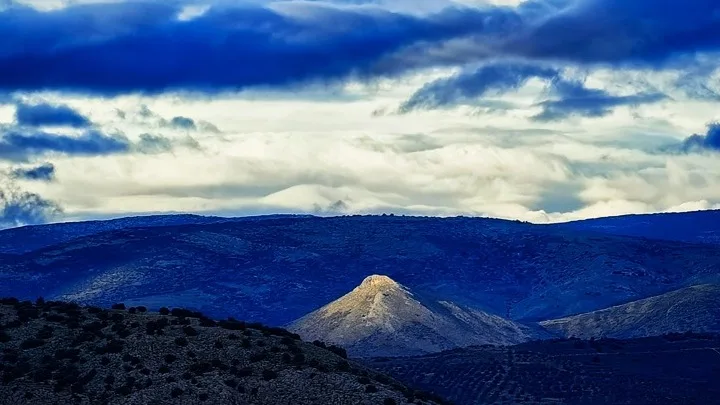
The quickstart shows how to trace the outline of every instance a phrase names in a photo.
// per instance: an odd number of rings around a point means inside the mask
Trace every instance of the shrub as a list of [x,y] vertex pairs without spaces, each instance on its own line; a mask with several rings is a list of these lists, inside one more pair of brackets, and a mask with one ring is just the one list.
[[162,374],[166,374],[166,373],[170,372],[169,366],[163,365],[159,367],[158,372]]
[[196,330],[191,326],[184,326],[183,328],[183,332],[184,332],[186,336],[197,336],[198,334]]
[[147,312],[147,308],[144,306],[139,306],[135,308],[137,309],[137,311],[141,313]]
[[209,399],[209,395],[206,393],[200,393],[198,397],[199,400],[205,402],[203,401],[207,401]]
[[189,310],[181,308],[173,308],[171,312],[170,313],[171,315],[176,317],[193,318],[199,318],[203,316],[202,313]]
[[358,380],[359,383],[364,385],[369,384],[370,384],[371,380],[367,377],[363,376],[364,377],[359,377]]
[[337,370],[342,372],[346,372],[350,371],[350,365],[346,360],[342,360],[338,362],[336,366]]
[[197,363],[191,364],[189,367],[189,371],[197,375],[211,372],[213,369],[213,365],[207,362],[199,362]]
[[245,367],[238,370],[236,375],[239,377],[247,377],[253,375],[253,369],[250,367]]
[[397,403],[395,399],[391,398],[387,398],[383,401],[383,405],[397,405]]
[[171,354],[168,354],[164,356],[164,361],[167,363],[172,363],[177,360],[177,357],[175,355]]
[[159,309],[159,313],[162,315],[168,315],[170,314],[170,310],[167,308],[165,307],[163,307]]
[[214,347],[217,349],[221,349],[223,348],[223,344],[222,344],[221,340],[217,339],[214,343]]
[[185,338],[183,337],[179,337],[174,340],[175,344],[181,347],[186,347],[188,344],[188,340]]
[[250,356],[249,361],[252,363],[259,362],[266,359],[268,357],[267,356],[266,352],[262,351],[262,352],[255,353]]
[[347,353],[345,349],[338,346],[332,345],[330,346],[328,346],[327,349],[341,357],[347,359]]
[[20,346],[21,349],[26,350],[37,348],[42,346],[46,344],[47,343],[43,340],[34,338],[30,338],[23,341]]
[[222,321],[218,322],[218,325],[222,328],[228,330],[245,330],[247,326],[244,322],[242,322],[234,320],[228,320],[226,321]]
[[278,374],[274,371],[269,369],[265,369],[262,371],[262,375],[263,379],[267,381],[272,380],[278,377]]
[[373,385],[367,385],[365,388],[365,392],[368,393],[376,393],[378,391],[376,387]]
[[129,309],[128,307],[128,312],[131,314],[135,314],[137,311],[138,310],[134,307],[130,307]]
[[87,307],[87,312],[91,314],[95,314],[99,313],[103,311],[102,308],[94,306]]
[[1,330],[0,331],[0,343],[6,343],[11,341],[11,336],[9,335],[5,332]]
[[125,310],[126,308],[125,304],[123,303],[117,303],[115,304],[114,304],[110,307],[114,310]]
[[250,339],[244,338],[241,344],[243,348],[248,348],[252,347],[252,343]]

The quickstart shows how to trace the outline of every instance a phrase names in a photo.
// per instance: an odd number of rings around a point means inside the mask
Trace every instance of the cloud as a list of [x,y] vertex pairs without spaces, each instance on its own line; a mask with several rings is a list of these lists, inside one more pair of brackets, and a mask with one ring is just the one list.
[[663,93],[642,93],[627,95],[614,95],[603,89],[587,88],[582,81],[563,78],[563,73],[560,69],[526,63],[500,62],[483,66],[475,70],[463,72],[447,78],[442,78],[426,84],[400,106],[399,113],[405,113],[420,109],[431,109],[467,105],[503,111],[522,107],[500,100],[483,99],[488,95],[499,96],[518,89],[534,78],[546,82],[553,98],[534,104],[542,108],[542,112],[532,118],[537,121],[558,121],[572,116],[601,117],[608,115],[617,107],[656,103],[667,98]]
[[579,0],[537,25],[528,27],[501,46],[505,53],[533,59],[563,60],[575,63],[654,66],[661,67],[694,55],[699,52],[712,52],[720,50],[720,30],[717,17],[720,10],[720,3],[714,0],[663,0],[661,4],[654,0]]
[[166,152],[179,145],[196,149],[200,147],[195,140],[191,138],[175,140],[160,136],[145,134],[141,135],[138,142],[134,142],[122,133],[107,134],[95,129],[85,131],[76,136],[74,136],[13,127],[4,129],[0,128],[0,160],[22,162],[54,153],[69,156],[102,156],[135,152],[147,154]]
[[11,171],[10,174],[12,178],[17,179],[36,181],[45,181],[47,182],[55,180],[55,166],[51,163],[46,163],[38,166],[27,168],[16,168]]
[[49,126],[64,126],[76,128],[85,128],[92,125],[88,118],[66,105],[57,105],[46,103],[41,103],[32,105],[19,102],[16,106],[16,120],[19,125],[34,127]]
[[49,89],[77,91],[109,95],[132,93],[154,94],[177,89],[211,92],[243,89],[253,85],[285,86],[291,83],[318,80],[340,80],[352,75],[367,77],[406,71],[403,65],[380,63],[384,57],[412,44],[423,42],[434,43],[471,34],[478,35],[488,31],[504,30],[507,21],[519,18],[507,8],[452,8],[426,16],[414,16],[391,12],[375,7],[337,7],[319,3],[293,3],[271,7],[253,5],[239,6],[213,6],[200,16],[187,20],[177,19],[183,8],[176,3],[142,2],[80,5],[42,12],[30,8],[12,7],[0,14],[0,37],[18,39],[3,42],[0,48],[0,89],[29,91]]
[[682,148],[685,152],[689,152],[707,150],[720,152],[720,123],[712,123],[708,125],[706,135],[695,134],[687,138],[683,141]]
[[562,79],[556,79],[551,87],[553,93],[557,95],[557,98],[538,103],[542,108],[542,112],[532,118],[537,121],[555,121],[565,119],[572,116],[592,117],[594,118],[601,117],[611,114],[614,108],[622,106],[635,106],[643,104],[650,104],[659,102],[668,98],[664,94],[656,93],[642,93],[627,95],[613,95],[602,89],[589,88],[579,81],[570,81]]
[[129,151],[129,141],[124,135],[110,136],[96,130],[90,130],[83,133],[79,136],[73,136],[57,134],[40,131],[25,131],[18,129],[11,129],[0,136],[0,159],[15,161],[25,161],[32,157],[43,156],[49,153],[58,153],[68,155],[84,156],[105,155]]
[[171,119],[169,123],[170,126],[177,129],[194,130],[198,129],[194,120],[190,118],[180,116],[176,116]]
[[425,85],[400,106],[399,111],[403,113],[418,109],[431,109],[441,107],[449,107],[464,104],[477,105],[480,98],[489,93],[499,95],[517,89],[533,78],[537,78],[549,80],[558,76],[560,72],[555,69],[526,64],[506,63],[498,63],[481,67],[473,71],[465,72],[456,75],[431,82]]
[[0,229],[13,227],[17,226],[41,224],[46,223],[58,217],[63,213],[63,209],[55,202],[44,198],[36,193],[21,190],[12,180],[0,181]]

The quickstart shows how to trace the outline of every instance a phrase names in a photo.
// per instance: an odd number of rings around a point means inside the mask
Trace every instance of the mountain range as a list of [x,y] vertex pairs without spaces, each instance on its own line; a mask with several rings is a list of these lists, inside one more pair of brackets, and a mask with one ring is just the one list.
[[[108,307],[116,302],[154,307],[181,305],[219,317],[231,316],[276,325],[287,325],[303,335],[347,346],[353,355],[414,355],[474,344],[511,344],[550,335],[594,337],[611,336],[638,336],[687,328],[700,331],[717,329],[716,302],[705,291],[720,282],[720,254],[712,236],[720,212],[711,212],[621,217],[552,225],[540,225],[484,218],[433,218],[390,216],[348,216],[344,217],[278,216],[247,218],[227,218],[192,216],[158,216],[28,227],[0,231],[0,295],[63,300]],[[685,297],[684,305],[672,306],[678,297]],[[682,232],[671,232],[678,223],[683,223]]]

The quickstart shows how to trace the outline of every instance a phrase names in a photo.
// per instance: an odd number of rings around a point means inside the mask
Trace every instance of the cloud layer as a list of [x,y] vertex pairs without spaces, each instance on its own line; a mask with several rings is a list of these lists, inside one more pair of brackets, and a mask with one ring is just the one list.
[[0,12],[0,36],[19,39],[0,45],[0,88],[7,91],[60,89],[112,95],[135,92],[154,93],[177,89],[211,92],[259,86],[282,86],[314,80],[331,81],[345,78],[396,75],[411,69],[485,61],[497,58],[517,58],[585,64],[641,65],[658,67],[678,63],[699,53],[720,51],[720,30],[717,17],[720,6],[715,0],[663,0],[661,6],[650,0],[580,0],[573,2],[547,2],[532,0],[517,7],[454,7],[424,15],[396,13],[374,6],[340,6],[317,2],[273,2],[238,6],[222,2],[191,18],[184,18],[181,3],[149,2],[83,4],[43,12],[17,5]]
[[377,0],[279,1],[77,1],[69,5],[29,0],[43,11],[14,2],[0,11],[0,38],[14,38],[0,43],[0,171],[3,181],[3,224],[35,223],[57,218],[76,219],[145,212],[187,211],[230,215],[280,212],[351,213],[472,214],[546,222],[625,213],[714,208],[720,206],[720,132],[717,127],[720,77],[716,61],[720,50],[720,4],[715,1],[530,0],[525,2],[456,0],[402,1]]

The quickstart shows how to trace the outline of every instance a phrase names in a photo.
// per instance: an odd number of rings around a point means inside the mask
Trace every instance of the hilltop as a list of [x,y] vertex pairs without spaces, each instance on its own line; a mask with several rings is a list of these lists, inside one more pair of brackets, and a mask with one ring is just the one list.
[[60,302],[20,302],[15,299],[2,299],[0,303],[0,343],[2,359],[0,370],[0,404],[26,404],[43,403],[66,404],[201,404],[348,404],[387,405],[413,403],[434,404],[434,400],[366,367],[347,359],[344,350],[337,347],[303,342],[287,330],[233,320],[215,321],[191,311],[179,309],[150,313],[143,307],[126,308],[118,304],[111,310]]
[[456,347],[481,344],[511,344],[524,342],[538,335],[528,327],[484,312],[463,307],[451,302],[433,299],[414,292],[384,275],[373,275],[364,279],[360,285],[344,296],[292,323],[288,328],[306,338],[312,340],[316,339],[341,345],[346,348],[351,355],[359,357],[413,355],[440,351]]

